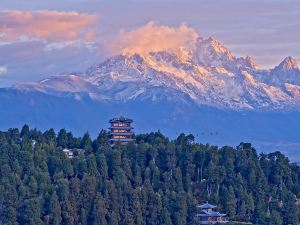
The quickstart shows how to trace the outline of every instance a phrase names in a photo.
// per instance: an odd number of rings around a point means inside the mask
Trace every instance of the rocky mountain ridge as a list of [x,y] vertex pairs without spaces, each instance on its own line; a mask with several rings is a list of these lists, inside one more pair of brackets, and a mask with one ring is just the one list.
[[18,90],[33,90],[52,95],[72,95],[80,101],[80,93],[88,94],[93,99],[100,101],[117,101],[148,100],[157,101],[161,99],[170,99],[184,101],[188,98],[198,106],[204,105],[208,106],[238,110],[300,110],[300,72],[296,60],[291,57],[286,57],[275,69],[265,70],[259,69],[254,59],[249,56],[244,58],[235,56],[215,38],[203,39],[199,38],[194,47],[189,49],[181,47],[142,54],[127,54],[114,56],[99,64],[95,64],[82,74],[69,74],[51,77],[35,83],[24,83],[18,84],[13,87]]

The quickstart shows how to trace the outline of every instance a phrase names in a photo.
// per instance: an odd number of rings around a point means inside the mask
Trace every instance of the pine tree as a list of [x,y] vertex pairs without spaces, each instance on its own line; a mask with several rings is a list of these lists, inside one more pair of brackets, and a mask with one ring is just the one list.
[[226,195],[225,206],[226,212],[228,212],[229,216],[233,218],[234,218],[234,217],[236,213],[236,199],[233,187],[229,185],[228,192]]
[[49,207],[49,211],[50,225],[58,225],[60,224],[62,219],[61,216],[61,208],[60,204],[58,200],[58,196],[57,195],[54,191],[51,197]]
[[282,225],[283,223],[282,217],[281,216],[279,212],[275,210],[274,210],[271,212],[270,225]]
[[22,139],[28,140],[30,136],[30,132],[29,127],[26,123],[22,128],[21,130],[21,134],[20,135]]
[[57,142],[58,146],[61,146],[63,148],[67,148],[69,143],[68,136],[68,135],[65,129],[61,129],[58,134],[57,138]]
[[85,208],[81,208],[80,211],[80,225],[87,225],[87,212]]
[[288,193],[284,202],[284,223],[287,224],[297,225],[299,221],[299,210],[297,204],[296,206],[296,201],[295,197],[292,193]]
[[159,220],[159,224],[164,225],[172,225],[172,221],[170,215],[170,214],[166,208],[164,207],[163,206],[162,211],[160,214]]
[[108,134],[105,130],[101,130],[101,131],[98,136],[96,140],[94,141],[93,146],[95,152],[99,152],[99,153],[103,152],[107,152],[111,150],[111,147],[109,143],[109,139]]
[[39,199],[35,198],[34,199],[30,199],[25,201],[24,204],[20,210],[19,218],[18,219],[18,223],[21,224],[36,225],[40,225],[42,224],[41,217],[41,208]]
[[17,212],[16,208],[15,208],[12,206],[8,206],[8,207],[4,209],[3,215],[2,215],[0,220],[0,224],[8,224],[15,225],[19,224],[17,222]]
[[88,155],[92,153],[93,151],[92,145],[92,141],[89,133],[87,132],[86,132],[83,137],[80,144],[80,147],[85,150],[85,155]]
[[107,212],[107,207],[105,201],[105,200],[102,196],[98,194],[96,197],[95,201],[94,199],[93,214],[93,225],[107,225],[107,221],[106,218],[108,211]]
[[134,224],[138,225],[142,225],[143,223],[142,207],[140,200],[140,191],[138,189],[134,189],[131,196],[130,203],[131,212],[133,213],[134,217]]
[[45,131],[43,135],[47,143],[50,144],[56,145],[56,135],[54,129],[50,128],[52,129],[50,129],[46,131]]

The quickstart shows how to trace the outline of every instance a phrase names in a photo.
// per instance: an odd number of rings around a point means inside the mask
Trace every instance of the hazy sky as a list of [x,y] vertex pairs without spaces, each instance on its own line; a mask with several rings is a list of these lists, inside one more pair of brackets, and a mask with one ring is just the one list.
[[[183,22],[188,29],[192,29],[204,37],[214,36],[233,52],[237,56],[253,56],[261,67],[270,68],[278,64],[286,56],[293,56],[300,62],[300,0],[168,0],[42,0],[0,0],[0,86],[8,86],[17,82],[38,80],[48,76],[64,72],[83,71],[92,64],[104,60],[110,52],[107,46],[120,36],[140,29],[152,21],[155,25],[151,28],[151,32],[170,31],[177,31]],[[113,42],[117,44],[121,42]]]

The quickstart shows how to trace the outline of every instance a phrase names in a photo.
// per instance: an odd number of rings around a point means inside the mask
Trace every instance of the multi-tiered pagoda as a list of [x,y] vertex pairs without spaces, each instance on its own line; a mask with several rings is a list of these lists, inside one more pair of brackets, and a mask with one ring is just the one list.
[[207,202],[207,203],[200,205],[196,206],[201,209],[201,212],[197,214],[197,216],[200,220],[200,224],[206,224],[210,225],[218,223],[227,223],[228,221],[226,214],[225,214],[218,212],[212,210],[217,207],[213,205],[212,205]]
[[110,128],[109,136],[110,140],[110,144],[113,146],[117,143],[126,144],[129,142],[134,140],[134,136],[132,124],[134,120],[126,118],[122,116],[118,117],[120,118],[114,118],[108,121],[111,124],[109,130]]

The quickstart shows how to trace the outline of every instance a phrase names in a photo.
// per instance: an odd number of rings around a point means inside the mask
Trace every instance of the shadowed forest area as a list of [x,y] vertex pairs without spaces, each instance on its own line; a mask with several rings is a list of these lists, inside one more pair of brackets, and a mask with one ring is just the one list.
[[[263,225],[297,224],[299,220],[300,176],[300,166],[289,162],[288,158],[279,152],[267,154],[257,154],[256,150],[248,143],[242,143],[236,147],[219,147],[195,143],[193,135],[180,134],[175,140],[170,140],[159,132],[136,135],[136,141],[125,145],[117,145],[112,150],[106,131],[102,131],[94,141],[87,132],[83,137],[74,137],[71,132],[62,129],[56,134],[53,129],[42,132],[25,125],[22,130],[12,129],[0,133],[0,224],[60,224],[69,225],[73,224],[126,225],[157,224],[174,225],[198,224],[196,216],[197,210],[196,205],[207,201],[218,206],[218,210],[228,214],[230,219],[237,221],[248,221]],[[74,158],[68,158],[62,150],[67,148],[73,150]]]

